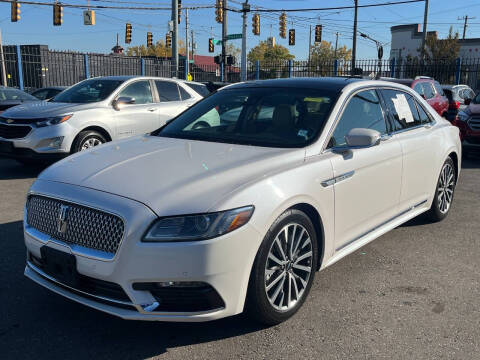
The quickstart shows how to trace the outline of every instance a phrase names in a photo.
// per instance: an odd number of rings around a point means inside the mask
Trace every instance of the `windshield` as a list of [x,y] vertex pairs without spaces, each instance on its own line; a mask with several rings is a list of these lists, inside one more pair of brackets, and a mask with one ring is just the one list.
[[119,85],[123,83],[123,80],[90,79],[81,82],[69,88],[57,95],[51,100],[52,102],[75,103],[87,103],[98,102],[106,99]]
[[207,98],[180,115],[173,121],[153,134],[161,136],[187,139],[273,147],[302,147],[312,142],[322,130],[334,102],[336,95],[333,91],[325,90],[294,88],[247,88],[223,90]]
[[0,89],[0,101],[18,100],[21,101],[38,101],[38,99],[22,91],[15,89]]

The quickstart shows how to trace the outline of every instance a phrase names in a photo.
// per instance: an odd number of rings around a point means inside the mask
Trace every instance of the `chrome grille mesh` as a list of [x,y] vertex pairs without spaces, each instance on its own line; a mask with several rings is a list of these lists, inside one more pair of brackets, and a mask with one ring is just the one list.
[[[56,239],[66,243],[73,244],[110,253],[116,253],[124,232],[124,224],[122,219],[117,216],[94,209],[71,203],[41,196],[33,195],[27,199],[27,224],[35,229]],[[59,218],[60,206],[65,205],[69,206],[66,221],[67,225],[64,233],[59,232],[57,228],[57,223]]]

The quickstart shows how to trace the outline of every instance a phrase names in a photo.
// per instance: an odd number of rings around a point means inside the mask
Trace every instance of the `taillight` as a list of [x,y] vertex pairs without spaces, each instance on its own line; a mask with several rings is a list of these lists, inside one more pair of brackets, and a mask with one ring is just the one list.
[[460,102],[458,101],[453,101],[449,103],[449,108],[451,109],[458,110],[460,106]]

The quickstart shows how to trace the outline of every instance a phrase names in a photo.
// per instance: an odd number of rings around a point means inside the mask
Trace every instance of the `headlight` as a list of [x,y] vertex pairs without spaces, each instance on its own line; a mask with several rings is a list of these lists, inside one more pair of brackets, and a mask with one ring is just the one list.
[[203,214],[168,217],[155,221],[143,239],[144,242],[166,242],[189,241],[198,241],[213,238],[227,233],[239,228],[248,222],[254,210],[253,206],[239,208],[220,212]]
[[463,121],[465,122],[469,120],[470,116],[470,113],[466,111],[462,111],[458,112],[457,116],[458,120]]
[[72,114],[68,114],[70,115],[66,115],[60,116],[47,118],[41,121],[37,122],[36,123],[37,127],[42,127],[59,124],[64,122],[71,118],[74,115]]

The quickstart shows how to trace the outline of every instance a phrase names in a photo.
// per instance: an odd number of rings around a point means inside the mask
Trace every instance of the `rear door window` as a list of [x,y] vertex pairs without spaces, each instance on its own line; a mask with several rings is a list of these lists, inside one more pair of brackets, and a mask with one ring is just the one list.
[[423,95],[424,95],[424,92],[423,87],[421,83],[417,83],[414,87],[414,92],[415,90],[418,94]]
[[424,94],[426,99],[432,99],[435,95],[434,91],[431,84],[427,82],[425,82],[421,84],[423,88]]
[[442,88],[438,82],[436,81],[434,82],[434,86],[435,88],[437,93],[442,96],[445,96],[444,92]]
[[181,100],[177,84],[175,82],[169,81],[162,81],[156,80],[155,82],[159,97],[161,102],[179,101]]
[[180,93],[182,101],[183,100],[190,99],[191,97],[191,96],[182,86],[178,86]]
[[204,97],[208,96],[210,93],[210,92],[205,85],[201,84],[185,82],[184,84],[188,86],[198,93]]
[[422,121],[421,117],[417,109],[416,102],[412,95],[402,91],[387,89],[383,89],[382,92],[387,108],[388,115],[393,125],[393,130],[396,131],[410,128],[421,125]]

